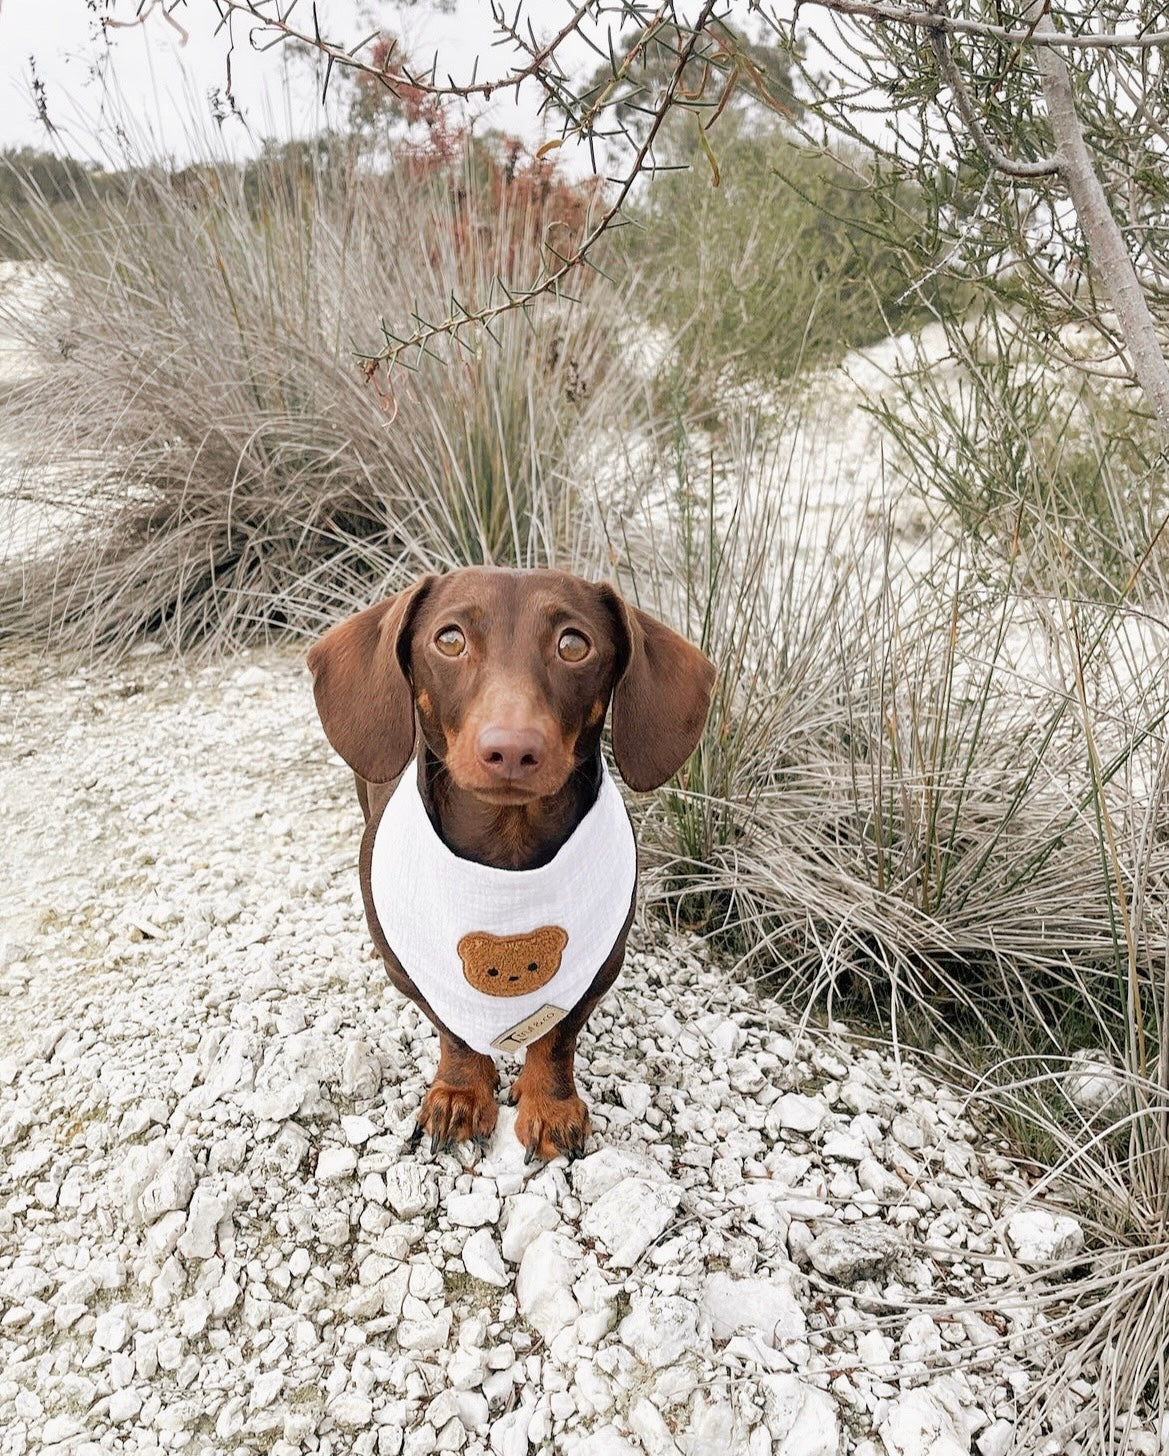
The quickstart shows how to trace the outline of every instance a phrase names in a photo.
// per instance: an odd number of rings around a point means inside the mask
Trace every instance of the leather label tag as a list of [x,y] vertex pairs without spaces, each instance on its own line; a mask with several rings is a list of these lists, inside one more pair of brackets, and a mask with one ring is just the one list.
[[517,1052],[548,1032],[568,1014],[567,1009],[548,1003],[495,1038],[490,1045],[504,1052]]

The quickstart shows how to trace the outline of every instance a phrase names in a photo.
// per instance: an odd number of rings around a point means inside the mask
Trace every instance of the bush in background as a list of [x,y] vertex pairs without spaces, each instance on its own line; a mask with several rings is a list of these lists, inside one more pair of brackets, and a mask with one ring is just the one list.
[[380,348],[375,319],[446,316],[454,299],[484,298],[503,276],[540,271],[550,236],[582,225],[588,200],[541,166],[496,156],[480,145],[385,172],[369,171],[357,149],[331,139],[327,145],[293,145],[244,168],[204,163],[179,173],[137,168],[117,194],[89,199],[84,231],[32,194],[19,234],[28,254],[48,260],[61,284],[52,306],[33,316],[11,301],[5,322],[38,355],[41,370],[12,395],[10,417],[25,450],[23,475],[6,491],[19,498],[50,491],[59,510],[34,559],[0,591],[4,626],[68,644],[119,646],[151,631],[178,645],[229,645],[276,630],[312,631],[382,588],[426,570],[477,561],[533,563],[570,559],[581,540],[583,466],[610,432],[634,429],[639,405],[630,378],[614,378],[613,317],[623,313],[621,296],[602,280],[587,282],[578,308],[542,307],[501,319],[493,336],[406,361],[391,380],[363,378],[358,353]]
[[950,276],[940,274],[921,284],[935,249],[913,188],[887,178],[855,158],[798,144],[776,124],[740,122],[737,127],[720,124],[716,140],[719,186],[712,186],[711,167],[695,146],[687,170],[661,174],[624,237],[630,256],[651,271],[658,285],[647,292],[645,317],[675,342],[680,370],[696,393],[713,389],[717,381],[775,387],[810,367],[838,360],[845,352],[922,321],[931,300],[960,291]]

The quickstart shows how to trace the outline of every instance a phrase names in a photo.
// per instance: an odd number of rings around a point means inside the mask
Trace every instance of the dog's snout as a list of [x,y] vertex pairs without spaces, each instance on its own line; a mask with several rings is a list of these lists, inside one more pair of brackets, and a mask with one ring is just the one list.
[[535,773],[543,761],[547,751],[547,742],[543,733],[537,728],[509,728],[489,725],[480,731],[476,740],[477,754],[480,762],[492,775],[505,780],[523,779]]

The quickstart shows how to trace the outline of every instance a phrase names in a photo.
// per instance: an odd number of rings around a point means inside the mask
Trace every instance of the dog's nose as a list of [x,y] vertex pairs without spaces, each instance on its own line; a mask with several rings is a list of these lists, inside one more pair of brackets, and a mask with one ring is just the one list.
[[534,728],[509,728],[489,726],[479,732],[476,742],[477,753],[481,764],[497,778],[512,780],[526,778],[538,769],[546,753],[546,741],[542,732]]

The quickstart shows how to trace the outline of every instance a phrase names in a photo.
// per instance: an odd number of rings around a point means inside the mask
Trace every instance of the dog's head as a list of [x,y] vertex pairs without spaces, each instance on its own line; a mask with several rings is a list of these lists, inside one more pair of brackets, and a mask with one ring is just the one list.
[[607,583],[591,583],[558,571],[472,567],[424,579],[332,628],[308,653],[318,711],[330,743],[364,781],[386,783],[400,774],[414,751],[416,719],[427,747],[444,764],[457,785],[495,804],[521,804],[558,792],[576,766],[595,754],[611,702],[613,752],[619,770],[630,787],[643,791],[665,782],[692,753],[706,724],[714,667],[699,650],[658,620],[624,602]]

